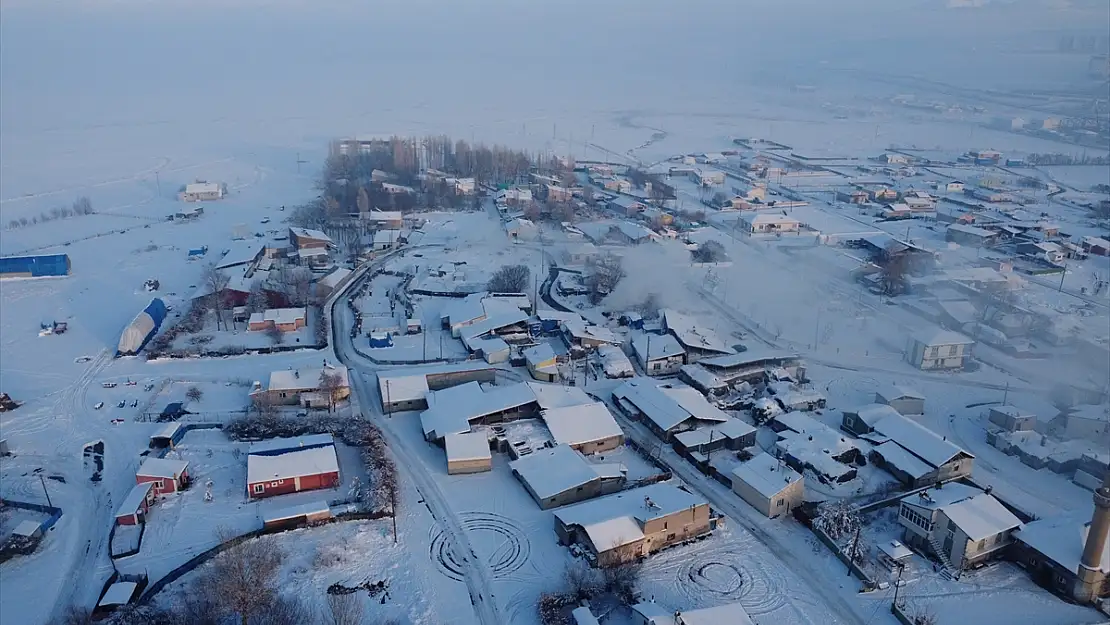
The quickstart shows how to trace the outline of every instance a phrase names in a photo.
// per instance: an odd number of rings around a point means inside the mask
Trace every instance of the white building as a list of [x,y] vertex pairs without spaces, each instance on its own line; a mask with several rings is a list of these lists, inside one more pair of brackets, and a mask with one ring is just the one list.
[[974,341],[966,336],[952,331],[939,330],[918,333],[910,338],[906,353],[906,361],[918,368],[924,370],[947,369],[962,369],[970,359]]
[[599,453],[619,448],[624,442],[624,433],[605,404],[601,402],[593,402],[577,405],[546,408],[541,411],[541,417],[557,444],[569,446],[584,454]]
[[464,474],[490,471],[492,467],[492,456],[488,438],[485,432],[467,432],[451,434],[444,437],[448,474]]
[[647,375],[652,376],[676,374],[685,362],[686,354],[679,342],[670,334],[658,335],[648,333],[636,337],[632,343],[633,349],[637,359]]
[[898,521],[905,528],[904,542],[934,554],[948,567],[958,571],[998,555],[1013,542],[1013,532],[1022,528],[1022,522],[991,495],[971,486],[952,483],[938,489],[930,489],[907,496],[901,500]]
[[223,198],[226,192],[225,188],[222,184],[199,181],[198,182],[187,184],[184,190],[179,195],[179,199],[186,202],[209,201],[218,200]]
[[801,227],[801,221],[785,215],[772,213],[760,213],[755,215],[739,218],[740,227],[746,232],[752,234],[777,233],[797,233]]
[[763,453],[742,464],[732,471],[732,487],[734,492],[750,505],[772,519],[789,513],[804,501],[804,481],[801,475],[769,453]]

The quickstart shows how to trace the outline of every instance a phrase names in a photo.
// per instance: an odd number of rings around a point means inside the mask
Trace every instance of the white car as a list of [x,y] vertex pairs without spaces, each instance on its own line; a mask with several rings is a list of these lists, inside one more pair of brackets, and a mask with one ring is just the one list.
[[95,410],[99,410],[103,408],[104,406],[104,402],[102,401],[95,404],[94,407]]

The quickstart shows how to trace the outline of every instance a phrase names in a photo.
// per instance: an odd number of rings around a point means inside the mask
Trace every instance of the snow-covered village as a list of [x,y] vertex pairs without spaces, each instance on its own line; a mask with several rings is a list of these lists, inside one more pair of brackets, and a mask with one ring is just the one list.
[[[12,2],[0,7],[0,625],[226,625],[1093,625],[1110,623],[1110,114],[1105,3],[929,3],[917,8],[854,0],[837,9],[796,0],[778,6],[725,8],[700,0],[680,11],[723,10],[730,19],[698,21],[657,0],[591,5],[589,18],[539,3],[506,18],[507,2],[365,8],[341,2]],[[838,19],[842,28],[957,29],[950,40],[991,31],[970,57],[951,57],[924,35],[882,59],[859,59],[824,31]],[[393,68],[407,77],[461,73],[393,95],[380,90],[395,79],[364,63],[402,40],[452,50],[433,61],[423,49]],[[466,23],[529,51],[533,35],[548,49],[527,66],[456,30]],[[796,27],[818,57],[789,51],[760,70],[752,52]],[[628,45],[648,67],[598,63]],[[738,87],[695,66],[706,62],[738,72]],[[733,42],[732,18],[751,22],[751,42]],[[429,31],[408,21],[423,11],[443,12]],[[66,42],[42,51],[43,28]],[[743,69],[721,59],[748,54]]]

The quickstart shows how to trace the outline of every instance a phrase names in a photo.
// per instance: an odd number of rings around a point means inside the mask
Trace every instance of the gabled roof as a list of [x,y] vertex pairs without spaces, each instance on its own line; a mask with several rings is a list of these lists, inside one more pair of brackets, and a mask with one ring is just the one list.
[[901,415],[889,415],[874,425],[874,429],[934,467],[939,467],[956,457],[963,454],[970,458],[975,458],[972,454],[953,444],[931,430]]
[[874,447],[874,451],[880,455],[886,463],[904,472],[916,480],[925,476],[935,468],[903,448],[894,441],[888,440]]
[[719,606],[680,611],[677,621],[683,625],[753,625],[753,621],[740,603],[736,602]]
[[544,362],[555,359],[556,355],[552,346],[548,343],[541,343],[522,351],[522,353],[529,365],[536,366]]
[[[1090,530],[1091,506],[1087,505],[1082,509],[1058,516],[1035,520],[1030,522],[1014,533],[1015,538],[1045,556],[1065,569],[1074,573],[1078,571],[1083,550]],[[1100,558],[1099,570],[1110,575],[1110,541],[1107,542]]]
[[153,482],[145,482],[134,486],[121,503],[115,516],[124,516],[133,514],[139,509],[143,502],[148,497],[153,486]]
[[627,490],[600,498],[564,507],[555,511],[554,516],[566,526],[575,525],[582,527],[587,533],[596,548],[600,553],[643,538],[642,527],[646,522],[671,515],[680,511],[708,504],[705,500],[668,483],[657,483],[651,485]]
[[738,439],[755,432],[756,428],[739,419],[731,418],[727,421],[713,426],[682,432],[675,435],[675,439],[687,447],[693,447],[709,443],[714,440],[731,439]]
[[510,468],[528,485],[538,498],[545,499],[552,497],[600,479],[599,475],[579,452],[567,445],[558,445],[552,448],[535,451],[531,454],[509,463]]
[[338,462],[334,446],[323,446],[296,450],[276,455],[247,455],[247,483],[251,484],[273,480],[288,479],[326,473],[338,472]]
[[542,411],[541,416],[556,442],[560,444],[580,445],[624,435],[622,430],[604,403],[595,402],[589,404],[551,409]]
[[291,227],[290,232],[296,237],[324,241],[330,243],[332,242],[331,238],[326,234],[320,230],[295,227]]
[[864,405],[854,409],[844,411],[854,414],[865,423],[872,428],[885,417],[901,414],[893,408],[886,404],[873,403]]
[[740,465],[732,471],[733,478],[740,480],[766,498],[770,499],[792,484],[802,480],[802,476],[791,468],[777,459],[771,454],[763,453]]
[[913,336],[914,340],[928,347],[938,346],[961,345],[970,345],[975,344],[973,340],[959,333],[945,330],[927,330],[918,333]]
[[[724,422],[730,418],[724,413],[706,402],[702,405],[692,398],[681,392],[674,394],[669,393],[649,379],[635,378],[623,384],[613,391],[614,398],[631,403],[661,430],[668,431],[692,418]],[[694,393],[700,395],[695,389],[689,389]],[[696,414],[687,408],[697,410]]]
[[693,319],[672,309],[662,309],[660,312],[667,330],[673,333],[675,337],[684,347],[716,352],[723,354],[730,354],[735,353],[717,335],[714,331],[706,327],[699,327]]
[[668,358],[685,354],[685,350],[671,334],[659,335],[643,334],[635,338],[632,343],[635,352],[642,362]]
[[900,399],[915,399],[922,400],[926,399],[922,393],[912,388],[899,385],[891,385],[880,389],[877,393],[879,396],[888,401]]
[[563,327],[573,338],[580,339],[589,339],[617,345],[621,344],[621,339],[611,331],[600,326],[588,325],[583,320],[565,320],[561,322]]
[[426,397],[429,408],[420,415],[421,421],[425,435],[435,432],[439,436],[468,431],[470,422],[492,414],[520,407],[536,401],[536,397],[527,384],[521,383],[492,387],[484,391],[477,381],[468,383],[428,393]]
[[146,458],[136,473],[136,476],[165,478],[172,479],[181,475],[188,468],[188,462],[183,460],[177,460],[165,458]]
[[341,388],[349,386],[348,369],[342,365],[328,365],[330,366],[295,370],[279,370],[271,372],[268,390],[289,390],[293,391],[318,389],[323,373],[326,373],[339,376]]
[[1005,532],[1022,527],[1022,522],[990,494],[984,493],[968,499],[941,507],[941,509],[947,517],[973,541],[978,541]]

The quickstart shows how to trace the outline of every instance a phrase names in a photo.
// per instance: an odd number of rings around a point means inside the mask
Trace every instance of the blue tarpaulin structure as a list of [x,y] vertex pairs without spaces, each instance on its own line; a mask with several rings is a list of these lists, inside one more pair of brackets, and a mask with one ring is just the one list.
[[67,254],[57,254],[55,255],[17,256],[0,258],[0,277],[31,277],[64,276],[69,274],[71,265]]
[[369,346],[372,348],[384,348],[393,346],[392,336],[388,333],[372,333],[369,338]]

